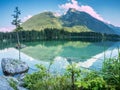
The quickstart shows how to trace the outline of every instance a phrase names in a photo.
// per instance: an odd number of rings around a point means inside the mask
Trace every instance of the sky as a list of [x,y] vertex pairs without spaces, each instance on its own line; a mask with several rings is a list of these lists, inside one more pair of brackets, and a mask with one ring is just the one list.
[[0,31],[2,31],[4,32],[13,30],[14,27],[11,23],[13,19],[12,14],[14,14],[14,12],[13,12],[16,6],[18,6],[21,12],[20,19],[24,22],[28,19],[32,17],[34,15],[41,13],[41,12],[50,11],[54,12],[56,16],[58,16],[65,13],[69,8],[73,8],[79,11],[83,11],[86,12],[92,16],[106,23],[112,24],[120,27],[120,0],[0,0]]

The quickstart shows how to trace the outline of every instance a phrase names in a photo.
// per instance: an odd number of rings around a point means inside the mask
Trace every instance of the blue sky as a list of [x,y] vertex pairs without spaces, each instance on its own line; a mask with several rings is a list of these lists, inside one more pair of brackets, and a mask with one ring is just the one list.
[[34,15],[42,12],[47,11],[59,12],[67,10],[69,7],[73,7],[79,10],[82,10],[87,12],[97,18],[105,22],[108,22],[114,25],[119,26],[120,26],[120,0],[0,0],[0,30],[4,29],[3,30],[12,28],[12,27],[11,23],[13,18],[12,18],[11,14],[12,16],[15,7],[18,6],[21,11],[21,18],[23,21],[28,18]]

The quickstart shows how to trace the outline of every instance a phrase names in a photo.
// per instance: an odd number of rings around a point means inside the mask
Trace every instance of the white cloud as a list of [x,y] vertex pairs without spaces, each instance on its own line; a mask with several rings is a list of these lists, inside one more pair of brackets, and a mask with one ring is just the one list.
[[31,18],[32,16],[33,15],[29,15],[25,16],[22,20],[22,22],[24,22]]
[[62,15],[61,11],[62,12],[61,10],[58,10],[52,14],[54,14],[54,16],[58,17]]
[[56,12],[55,11],[54,16],[58,17],[62,15],[58,12]]
[[104,20],[92,7],[87,5],[79,5],[78,1],[76,0],[72,0],[67,3],[60,5],[59,4],[59,8],[64,9],[62,10],[66,11],[70,8],[71,8],[75,9],[79,11],[83,11],[89,14],[95,18],[102,21],[106,22],[108,22]]
[[14,30],[16,28],[13,26],[7,26],[5,27],[0,27],[0,32],[10,32]]

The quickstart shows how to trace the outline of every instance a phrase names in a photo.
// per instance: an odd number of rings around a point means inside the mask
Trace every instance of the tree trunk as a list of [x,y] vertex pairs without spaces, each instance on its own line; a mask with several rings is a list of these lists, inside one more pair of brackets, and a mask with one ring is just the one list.
[[19,37],[18,30],[17,32],[17,40],[19,53],[19,60],[21,60],[21,58],[20,47],[21,47]]

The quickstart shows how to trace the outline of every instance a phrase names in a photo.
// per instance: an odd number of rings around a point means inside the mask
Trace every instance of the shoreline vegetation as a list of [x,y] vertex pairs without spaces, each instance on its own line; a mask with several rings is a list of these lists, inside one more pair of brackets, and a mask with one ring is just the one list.
[[75,40],[90,41],[102,41],[106,40],[111,41],[120,41],[120,36],[115,34],[109,34],[94,32],[89,31],[87,32],[69,32],[61,29],[61,30],[53,28],[51,29],[45,29],[41,31],[36,31],[34,30],[30,31],[26,31],[22,30],[17,32],[8,32],[4,33],[5,32],[0,32],[0,41],[3,42],[7,41],[16,42],[17,40],[17,38],[16,33],[20,34],[19,35],[20,40],[21,42],[28,41],[28,42],[33,41],[49,40]]
[[118,58],[110,58],[104,61],[104,63],[101,71],[91,71],[84,69],[80,69],[80,67],[77,67],[76,63],[71,63],[71,64],[67,66],[65,73],[62,74],[62,75],[54,73],[50,73],[50,71],[49,71],[52,64],[51,62],[48,68],[48,70],[45,66],[41,65],[37,65],[37,69],[38,68],[40,69],[36,72],[32,74],[27,74],[23,81],[24,81],[24,85],[23,86],[31,90],[41,90],[39,89],[46,90],[119,90],[120,88],[120,70],[119,72],[120,64],[120,59],[118,55]]

